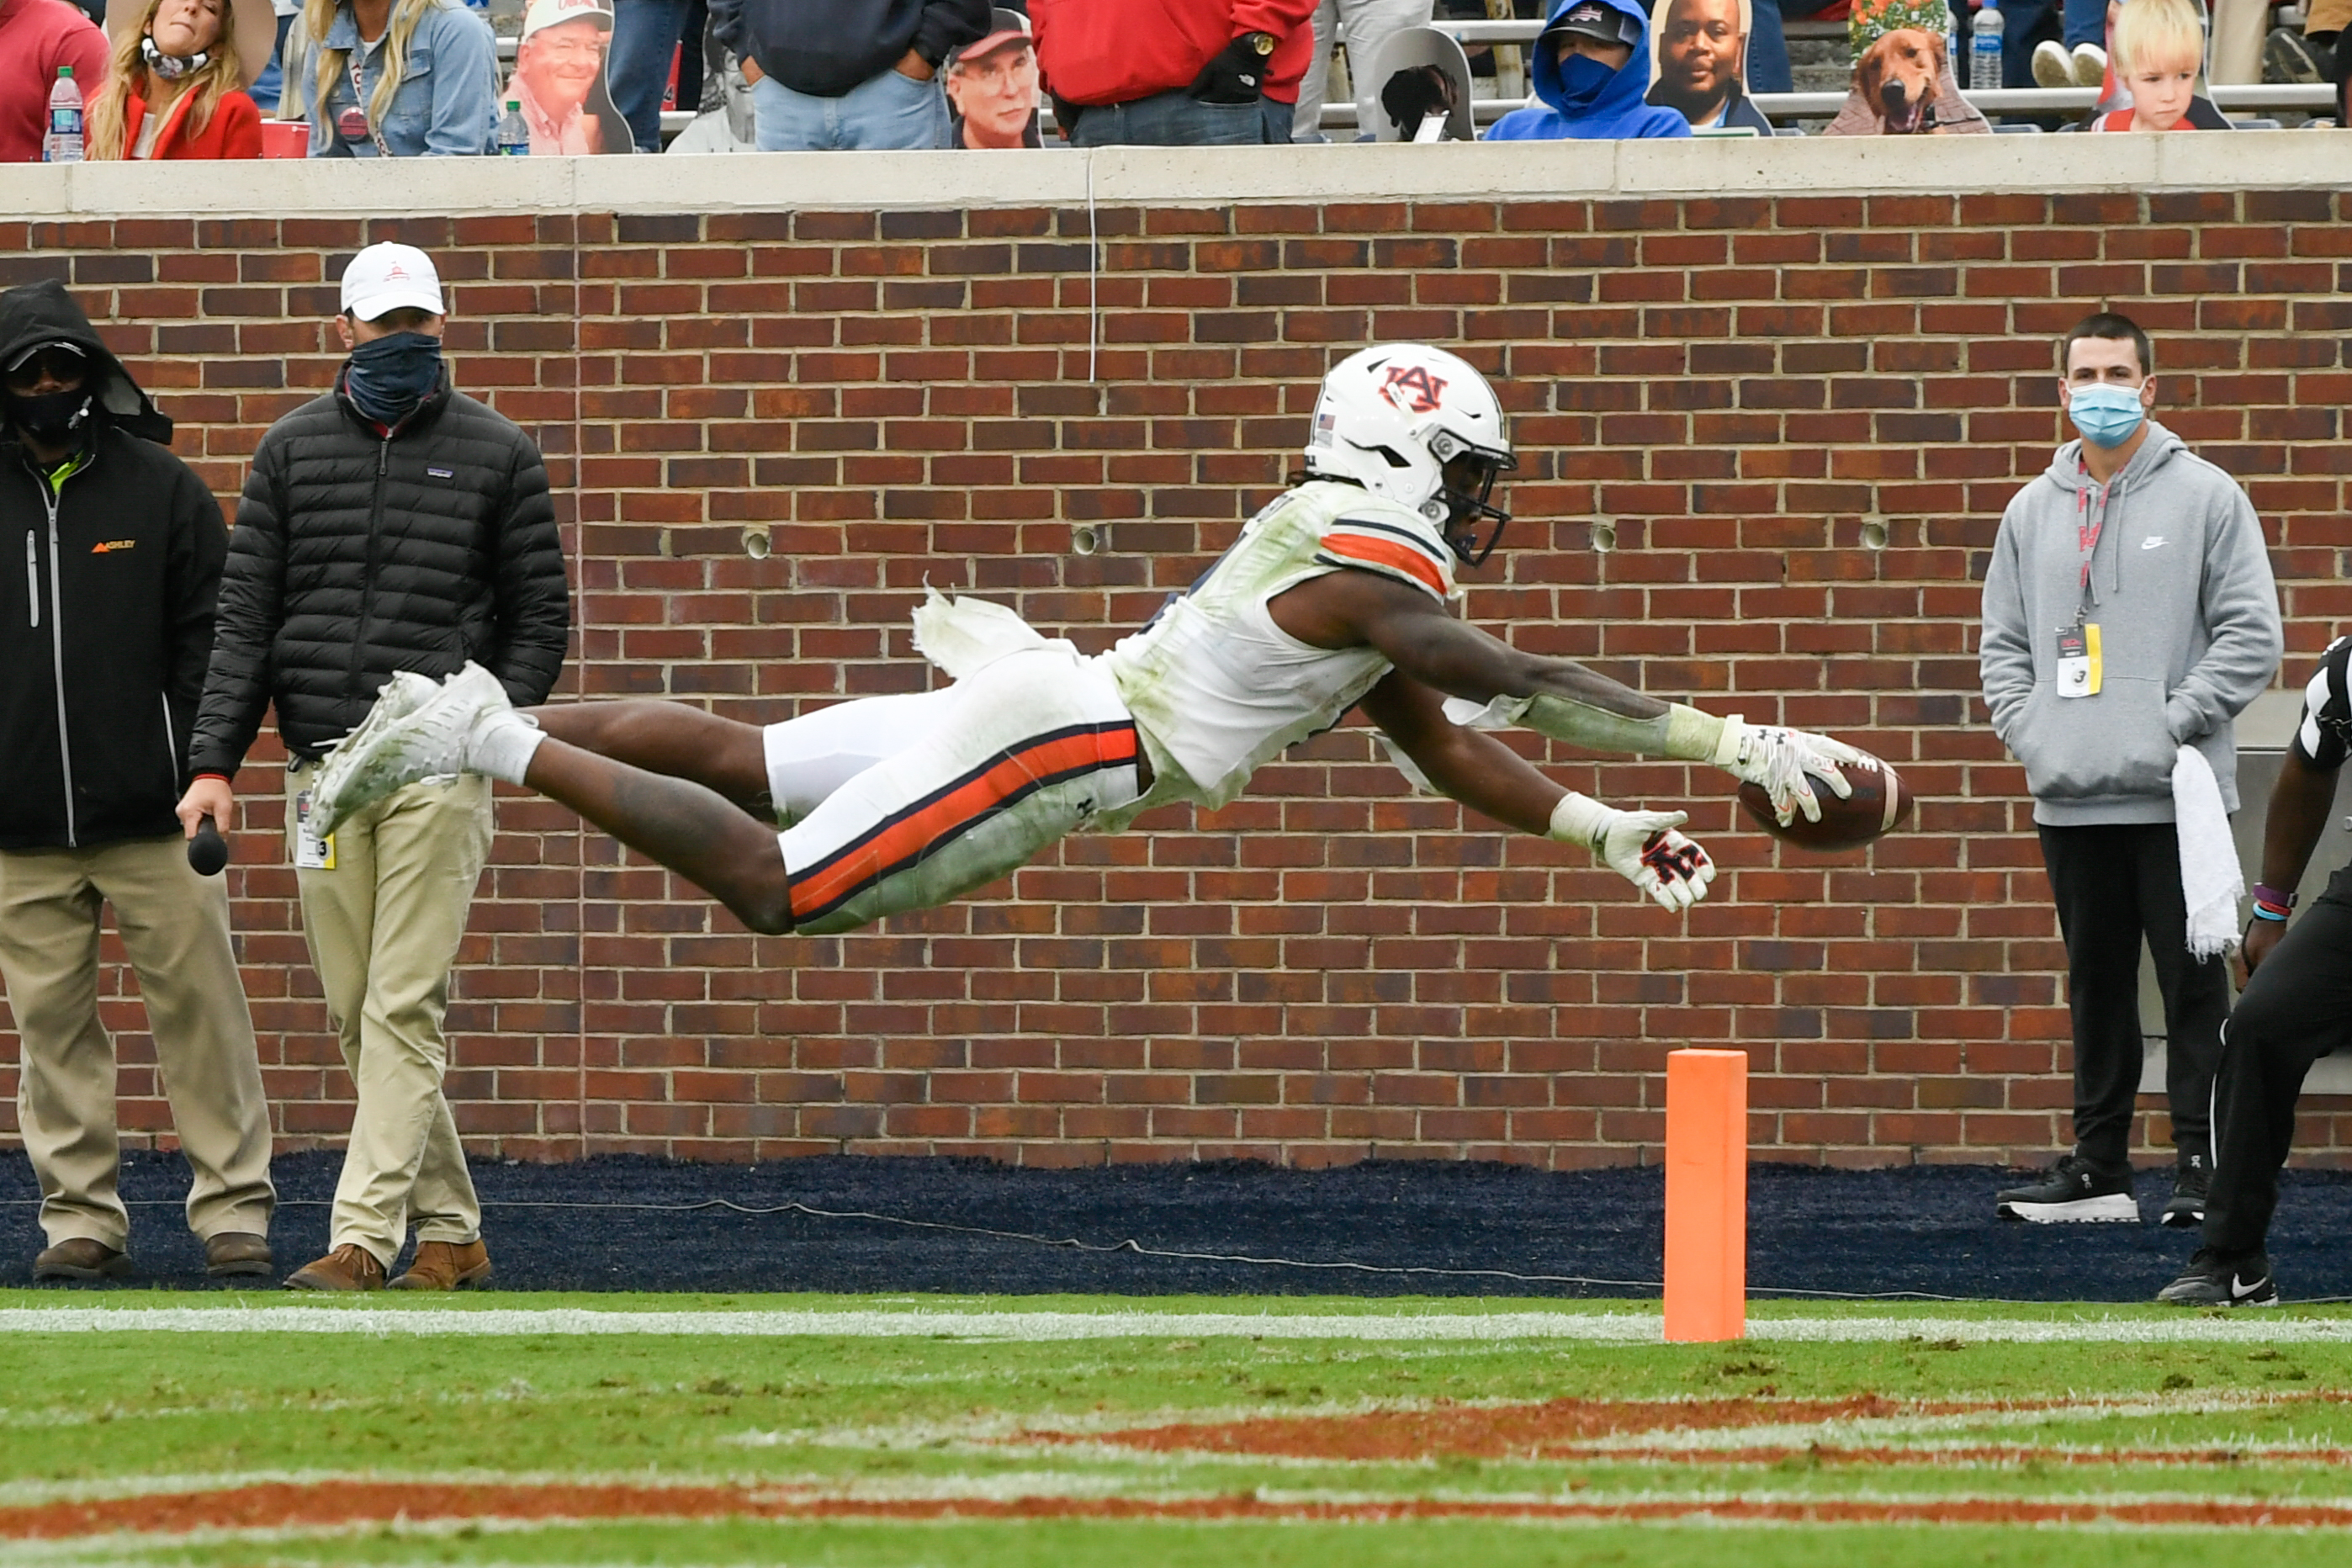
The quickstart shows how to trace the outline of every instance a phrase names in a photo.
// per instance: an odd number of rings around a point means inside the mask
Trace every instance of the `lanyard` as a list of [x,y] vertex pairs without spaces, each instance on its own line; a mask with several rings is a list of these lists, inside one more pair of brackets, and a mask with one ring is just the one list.
[[[2087,618],[2091,599],[2092,562],[2105,521],[2106,500],[2113,486],[2097,487],[2101,504],[2095,519],[2091,508],[2093,487],[2087,483],[2077,490],[2077,529],[2080,563],[2080,597],[2076,620],[2078,626]],[[2078,469],[2087,479],[2087,468],[2079,465]]]
[[378,133],[372,116],[367,114],[367,100],[363,91],[360,57],[362,49],[355,49],[347,54],[346,61],[353,95],[353,104],[366,121],[370,139],[375,147],[379,157],[389,158],[390,154]]

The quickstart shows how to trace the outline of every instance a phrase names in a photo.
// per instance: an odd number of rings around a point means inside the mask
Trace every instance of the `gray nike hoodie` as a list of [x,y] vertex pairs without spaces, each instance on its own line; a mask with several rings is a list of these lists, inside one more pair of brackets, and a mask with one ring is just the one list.
[[[2020,491],[2004,512],[1985,580],[1979,675],[1994,732],[2025,766],[2037,824],[2068,826],[2172,821],[2170,775],[2178,745],[2193,742],[2211,764],[2229,811],[2238,809],[2232,721],[2271,681],[2283,650],[2277,594],[2258,519],[2246,495],[2228,474],[2189,452],[2177,436],[2151,421],[2146,441],[2104,489],[2082,468],[2079,439],[2059,448],[2049,469]],[[2060,629],[2073,626],[2083,596],[2078,525],[2099,521],[2085,619],[2102,627],[2104,686],[2096,696],[2061,699],[2054,689]]]

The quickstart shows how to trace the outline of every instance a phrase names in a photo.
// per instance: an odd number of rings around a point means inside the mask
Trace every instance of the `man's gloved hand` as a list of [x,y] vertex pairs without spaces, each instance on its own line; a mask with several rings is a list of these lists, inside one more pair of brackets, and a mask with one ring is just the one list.
[[1235,37],[1206,65],[1188,89],[1188,96],[1199,101],[1221,105],[1255,104],[1264,92],[1267,64],[1275,41],[1270,34],[1252,32]]
[[1837,799],[1851,796],[1852,787],[1840,770],[1840,765],[1868,762],[1867,754],[1827,737],[1775,726],[1751,726],[1736,717],[1726,720],[1712,762],[1745,782],[1759,784],[1766,790],[1780,824],[1787,825],[1801,809],[1808,821],[1819,821],[1822,813],[1810,779],[1820,778]]
[[1549,835],[1558,840],[1580,843],[1667,910],[1681,911],[1702,899],[1717,873],[1715,864],[1700,845],[1675,830],[1688,819],[1685,812],[1620,811],[1570,791],[1554,808]]

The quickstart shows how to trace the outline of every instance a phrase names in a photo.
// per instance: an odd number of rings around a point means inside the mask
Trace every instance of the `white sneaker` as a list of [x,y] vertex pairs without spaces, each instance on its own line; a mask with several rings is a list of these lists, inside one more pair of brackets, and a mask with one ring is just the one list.
[[342,819],[406,786],[427,779],[451,777],[466,770],[467,742],[484,717],[511,712],[511,706],[498,679],[470,661],[411,710],[378,726],[375,713],[330,754],[312,788],[312,821],[319,835],[330,834]]
[[2086,43],[2074,47],[2070,60],[2073,85],[2095,89],[2104,86],[2108,64],[2107,56],[2101,47]]
[[2063,46],[2056,41],[2045,40],[2036,46],[2031,60],[2032,73],[2037,85],[2045,89],[2058,89],[2074,86],[2074,61]]

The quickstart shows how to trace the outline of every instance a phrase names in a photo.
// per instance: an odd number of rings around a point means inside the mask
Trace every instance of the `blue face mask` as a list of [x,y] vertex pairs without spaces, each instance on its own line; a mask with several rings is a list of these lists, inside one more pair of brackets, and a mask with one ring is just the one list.
[[2084,439],[2102,448],[2113,448],[2127,441],[2143,422],[2144,413],[2140,390],[2104,383],[2072,389],[2067,412]]
[[1589,56],[1570,52],[1558,62],[1565,96],[1577,100],[1587,100],[1599,93],[1617,74],[1616,69]]
[[345,379],[345,391],[361,414],[381,425],[394,426],[409,416],[425,397],[437,389],[442,374],[441,339],[419,332],[394,332],[357,345],[352,352]]

